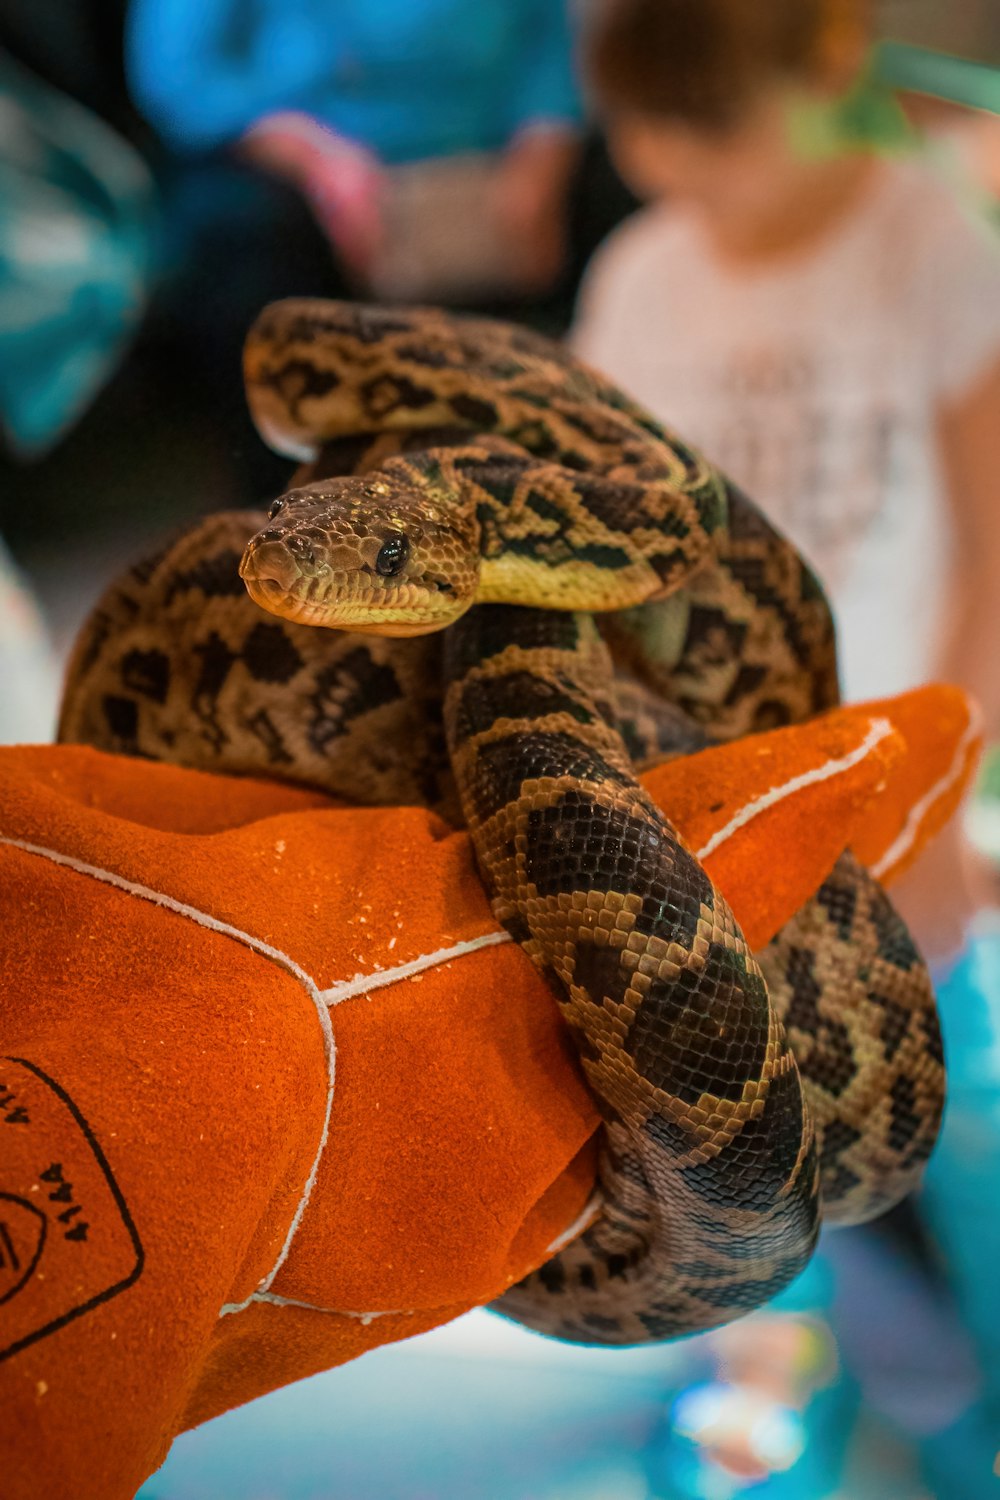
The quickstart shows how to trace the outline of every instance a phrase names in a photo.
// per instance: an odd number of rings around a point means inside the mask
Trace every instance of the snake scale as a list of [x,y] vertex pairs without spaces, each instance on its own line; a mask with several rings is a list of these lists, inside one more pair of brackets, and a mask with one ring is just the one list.
[[70,666],[59,737],[198,767],[294,778],[370,804],[422,801],[469,827],[494,912],[549,980],[604,1120],[599,1212],[575,1239],[495,1304],[510,1316],[547,1333],[587,1342],[632,1343],[709,1329],[763,1302],[799,1272],[813,1250],[819,1220],[854,1223],[886,1208],[911,1188],[936,1138],[945,1087],[940,1039],[928,972],[883,891],[848,851],[817,894],[759,955],[751,953],[726,902],[636,779],[637,767],[811,715],[837,702],[835,639],[828,605],[811,571],[739,490],[608,382],[547,340],[521,329],[439,313],[290,300],[264,310],[246,344],[246,388],[258,429],[278,449],[311,465],[269,511],[212,515],[110,587],[82,631]]

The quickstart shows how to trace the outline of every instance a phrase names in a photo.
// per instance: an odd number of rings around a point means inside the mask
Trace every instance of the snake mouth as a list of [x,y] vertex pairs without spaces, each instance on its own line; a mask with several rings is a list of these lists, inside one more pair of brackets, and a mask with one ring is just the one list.
[[250,598],[262,608],[294,624],[391,637],[412,637],[440,630],[448,622],[431,617],[424,611],[387,613],[378,607],[361,603],[353,605],[340,601],[336,604],[308,599],[289,592],[273,579],[249,579],[245,580]]
[[439,601],[414,584],[404,584],[389,595],[388,587],[362,582],[360,575],[336,575],[325,567],[307,568],[281,542],[259,542],[248,545],[238,570],[252,601],[268,612],[295,624],[395,637],[410,637],[438,631],[464,611],[449,601],[447,611],[441,609]]
[[246,547],[239,568],[239,573],[250,597],[259,607],[282,618],[316,624],[337,623],[322,617],[332,613],[316,596],[322,570],[304,568],[301,560],[283,542],[255,540]]

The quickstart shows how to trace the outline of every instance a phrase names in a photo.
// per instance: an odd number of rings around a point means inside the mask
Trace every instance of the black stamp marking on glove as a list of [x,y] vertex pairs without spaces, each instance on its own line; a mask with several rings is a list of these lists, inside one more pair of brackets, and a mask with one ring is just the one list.
[[68,1092],[37,1065],[21,1058],[0,1058],[0,1361],[14,1355],[105,1302],[135,1283],[143,1271],[144,1253],[135,1224],[97,1136]]

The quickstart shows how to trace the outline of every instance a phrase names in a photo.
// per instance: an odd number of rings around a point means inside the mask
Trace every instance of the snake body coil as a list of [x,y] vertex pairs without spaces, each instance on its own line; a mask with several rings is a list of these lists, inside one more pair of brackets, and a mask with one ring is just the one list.
[[[878,1211],[910,1187],[935,1138],[944,1084],[928,976],[882,892],[847,854],[816,897],[758,958],[751,954],[725,901],[636,780],[633,764],[807,716],[836,700],[835,653],[828,609],[813,576],[735,488],[609,384],[533,334],[430,312],[387,313],[336,304],[282,303],[265,311],[247,342],[247,391],[260,429],[282,450],[360,474],[311,475],[261,517],[215,517],[108,593],[81,639],[70,671],[61,735],[197,764],[291,775],[372,801],[427,799],[468,823],[495,913],[551,982],[605,1120],[600,1212],[581,1234],[499,1303],[511,1315],[551,1333],[596,1342],[634,1342],[708,1328],[766,1300],[806,1263],[822,1213],[849,1221]],[[444,635],[405,640],[316,630],[316,624],[405,636],[450,625]],[[237,565],[254,600],[273,614],[268,621],[240,590]]]

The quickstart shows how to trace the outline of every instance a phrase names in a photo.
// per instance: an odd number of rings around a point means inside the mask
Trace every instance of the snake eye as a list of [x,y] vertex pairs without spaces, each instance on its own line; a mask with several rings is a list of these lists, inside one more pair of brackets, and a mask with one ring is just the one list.
[[376,558],[375,569],[380,576],[389,577],[397,575],[405,565],[410,551],[410,545],[406,536],[398,534],[389,537],[383,544]]
[[278,497],[272,502],[267,513],[268,519],[273,520],[285,507],[286,502],[284,497]]

